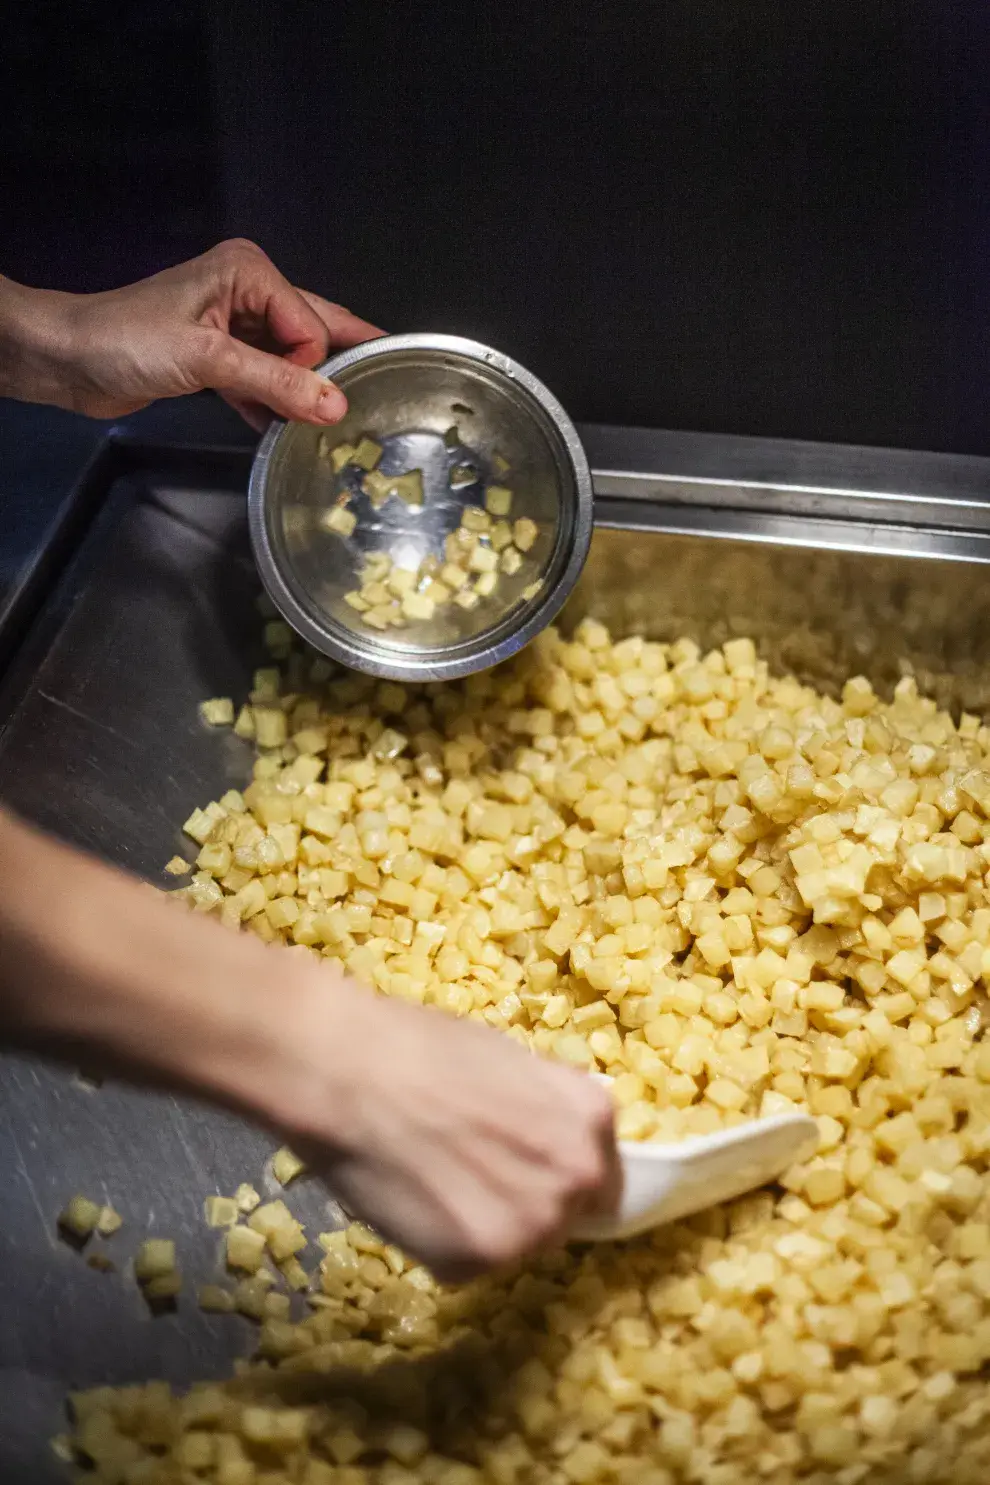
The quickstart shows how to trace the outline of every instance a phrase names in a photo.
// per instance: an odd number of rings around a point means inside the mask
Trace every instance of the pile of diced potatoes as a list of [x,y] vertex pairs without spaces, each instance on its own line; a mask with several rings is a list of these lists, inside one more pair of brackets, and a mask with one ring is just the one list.
[[[540,1053],[612,1075],[622,1138],[669,1140],[800,1107],[818,1119],[820,1151],[780,1184],[630,1243],[557,1251],[513,1273],[449,1290],[360,1227],[325,1238],[319,1268],[285,1212],[277,1240],[309,1287],[289,1306],[261,1306],[258,1357],[229,1382],[174,1397],[161,1384],[80,1397],[75,1443],[95,1464],[99,1485],[414,1485],[647,1485],[817,1482],[982,1485],[990,1478],[990,1042],[981,1041],[990,951],[990,731],[971,715],[956,723],[903,679],[889,702],[855,677],[837,701],[768,670],[745,639],[704,656],[693,642],[614,641],[600,624],[586,620],[570,641],[550,631],[507,667],[456,684],[405,688],[332,672],[325,661],[294,651],[279,672],[261,672],[236,727],[262,744],[251,784],[198,811],[186,825],[200,853],[185,895],[194,909],[341,965],[385,994],[479,1019]],[[261,1256],[272,1237],[232,1240]]]

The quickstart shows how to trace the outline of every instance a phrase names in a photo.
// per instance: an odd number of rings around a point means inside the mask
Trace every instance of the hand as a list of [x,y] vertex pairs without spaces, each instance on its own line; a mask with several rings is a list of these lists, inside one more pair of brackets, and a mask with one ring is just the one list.
[[0,348],[7,351],[6,391],[23,399],[52,402],[98,418],[120,417],[159,399],[209,389],[217,391],[257,428],[263,428],[271,411],[290,419],[324,424],[337,422],[347,409],[343,393],[310,370],[333,352],[384,333],[340,306],[292,286],[254,243],[233,239],[199,257],[124,288],[85,296],[32,290],[0,280]]
[[[611,1099],[590,1077],[534,1057],[494,1030],[365,992],[331,968],[290,950],[263,947],[253,935],[233,933],[0,814],[0,1038],[172,1091],[187,1090],[257,1119],[303,1154],[350,1210],[447,1279],[459,1279],[519,1258],[562,1238],[578,1211],[611,1207],[620,1192]],[[58,932],[52,932],[51,883],[58,882]]]
[[[271,1084],[291,1088],[291,1107],[280,1114],[294,1148],[305,1155],[348,1209],[427,1264],[441,1280],[462,1280],[563,1240],[576,1215],[589,1209],[610,1210],[617,1203],[621,1184],[610,1095],[587,1076],[535,1057],[490,1029],[429,1010],[374,998],[346,984],[333,988],[317,966],[310,986],[302,988],[293,1017],[283,1017],[279,1060],[287,1070]],[[348,1035],[342,1046],[340,1013],[346,1005]]]

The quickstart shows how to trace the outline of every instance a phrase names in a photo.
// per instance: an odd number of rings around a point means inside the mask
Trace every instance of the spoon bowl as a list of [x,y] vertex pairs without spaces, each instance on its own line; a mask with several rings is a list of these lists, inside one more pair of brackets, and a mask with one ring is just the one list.
[[627,1239],[732,1199],[776,1180],[790,1166],[808,1158],[816,1151],[819,1135],[815,1120],[801,1112],[757,1120],[727,1130],[674,1143],[618,1142],[623,1181],[621,1201],[614,1213],[590,1215],[579,1220],[572,1229],[572,1238],[582,1241],[606,1241]]

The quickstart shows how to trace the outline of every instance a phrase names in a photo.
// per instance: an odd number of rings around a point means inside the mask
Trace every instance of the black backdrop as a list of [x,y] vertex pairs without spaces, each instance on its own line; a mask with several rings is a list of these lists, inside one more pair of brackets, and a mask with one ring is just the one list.
[[334,295],[390,328],[445,328],[479,335],[533,366],[581,419],[990,452],[990,307],[988,301],[990,10],[984,0],[610,0],[514,4],[252,0],[75,7],[67,0],[52,18],[18,22],[30,90],[9,153],[20,171],[5,235],[10,271],[80,287],[130,276],[234,231],[256,237],[297,280]]

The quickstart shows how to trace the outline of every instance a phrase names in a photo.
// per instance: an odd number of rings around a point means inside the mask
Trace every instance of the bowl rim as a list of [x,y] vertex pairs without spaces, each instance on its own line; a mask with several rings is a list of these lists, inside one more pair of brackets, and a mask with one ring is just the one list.
[[284,618],[315,649],[348,667],[380,678],[418,683],[454,679],[489,668],[511,657],[551,623],[573,590],[588,555],[593,527],[593,493],[590,469],[578,432],[561,404],[538,378],[509,356],[472,339],[455,335],[418,332],[378,337],[339,352],[315,369],[330,380],[359,364],[406,351],[419,350],[443,352],[481,363],[520,387],[538,404],[559,439],[572,478],[574,497],[569,548],[558,581],[533,605],[524,622],[494,642],[483,633],[453,649],[423,653],[395,651],[369,636],[367,646],[356,642],[354,632],[328,615],[319,622],[299,602],[282,569],[268,531],[267,498],[275,450],[291,423],[275,417],[259,443],[252,465],[248,489],[248,521],[253,554],[266,591]]

